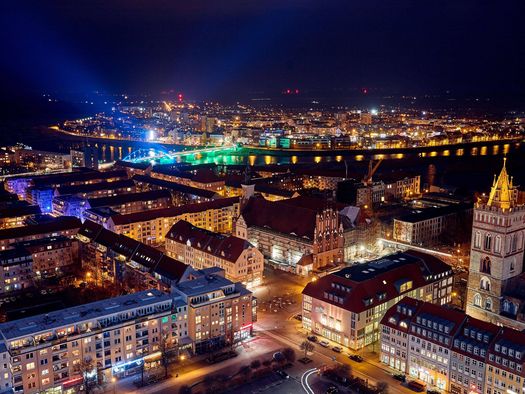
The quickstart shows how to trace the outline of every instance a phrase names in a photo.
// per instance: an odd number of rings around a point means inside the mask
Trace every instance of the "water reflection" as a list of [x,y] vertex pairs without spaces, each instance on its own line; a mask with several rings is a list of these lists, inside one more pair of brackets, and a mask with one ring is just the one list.
[[[279,155],[247,153],[247,151],[238,151],[232,154],[223,155],[217,154],[200,153],[182,158],[177,157],[176,162],[185,162],[197,164],[215,163],[229,165],[243,165],[247,163],[252,166],[263,164],[270,165],[279,164],[324,163],[328,162],[361,161],[387,159],[401,160],[413,157],[428,158],[457,156],[461,157],[466,155],[475,156],[499,155],[508,153],[513,150],[521,149],[521,144],[508,144],[452,148],[444,148],[434,147],[432,151],[422,152],[417,150],[382,154],[361,154],[315,155],[299,155],[295,154],[285,155],[281,151]],[[98,149],[101,162],[109,162],[123,159],[134,151],[144,146],[137,143],[99,143],[94,144]],[[169,163],[168,161],[162,163]]]

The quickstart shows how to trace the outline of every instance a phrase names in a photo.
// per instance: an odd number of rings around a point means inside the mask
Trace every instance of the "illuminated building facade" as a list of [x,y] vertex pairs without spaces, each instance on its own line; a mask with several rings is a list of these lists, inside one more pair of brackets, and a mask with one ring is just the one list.
[[84,372],[96,374],[96,369],[101,369],[110,375],[124,376],[130,373],[138,371],[144,362],[153,362],[160,357],[159,348],[161,341],[165,341],[167,347],[175,347],[177,334],[171,320],[176,321],[176,314],[172,314],[172,298],[156,289],[142,292],[127,295],[0,324],[0,341],[2,345],[2,367],[0,382],[3,390],[10,389],[16,393],[33,394],[53,389],[66,393],[75,393],[83,382],[82,371],[78,369],[83,360],[92,360],[94,370]]
[[322,277],[308,284],[303,291],[303,328],[353,349],[360,349],[377,341],[380,335],[379,324],[387,310],[405,296],[413,297],[440,305],[450,302],[452,287],[452,270],[448,265],[433,256],[409,250],[403,253],[397,253],[366,263],[352,266]]
[[234,282],[241,282],[245,285],[252,286],[260,284],[262,280],[264,265],[264,257],[261,252],[247,241],[232,235],[227,236],[209,231],[192,225],[188,222],[181,220],[172,226],[166,237],[166,252],[168,256],[190,265],[197,270],[212,267],[219,267],[225,270],[226,278]]
[[477,318],[494,323],[498,323],[521,330],[525,329],[525,318],[523,314],[523,307],[525,303],[525,283],[522,276],[524,255],[525,205],[518,202],[518,189],[513,185],[512,178],[508,175],[505,164],[497,178],[495,177],[489,197],[478,201],[475,205],[472,234],[467,299],[467,313]]
[[180,301],[187,306],[187,338],[178,338],[183,343],[193,343],[195,353],[200,354],[218,349],[226,345],[238,342],[251,336],[253,324],[256,320],[256,299],[251,292],[239,283],[235,283],[225,278],[223,270],[216,268],[209,268],[201,271],[201,275],[191,280],[181,282],[171,289],[175,302]]
[[338,211],[328,205],[324,199],[304,197],[300,197],[271,202],[261,197],[252,197],[248,201],[236,223],[236,236],[246,239],[260,250],[268,261],[278,268],[303,275],[323,267],[340,264],[343,257],[343,228]]
[[417,379],[426,383],[429,388],[434,388],[456,394],[516,394],[524,391],[525,383],[525,333],[506,327],[499,326],[467,315],[461,311],[444,306],[440,306],[406,297],[389,309],[381,321],[381,362],[413,379]]
[[185,220],[198,227],[204,228],[210,231],[226,234],[231,233],[234,219],[239,215],[239,197],[232,197],[201,203],[191,204],[181,207],[177,207],[141,212],[125,215],[115,215],[110,217],[105,223],[101,223],[108,229],[135,239],[146,244],[163,244],[165,241],[165,237],[171,227],[180,220]]

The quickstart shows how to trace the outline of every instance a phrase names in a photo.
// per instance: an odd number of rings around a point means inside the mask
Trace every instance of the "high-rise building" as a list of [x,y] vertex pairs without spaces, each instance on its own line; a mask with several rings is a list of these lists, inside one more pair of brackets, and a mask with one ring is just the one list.
[[522,312],[525,301],[525,282],[522,276],[524,255],[525,205],[518,202],[518,191],[506,170],[506,158],[499,176],[495,177],[490,194],[487,198],[482,198],[475,204],[474,211],[467,299],[467,313],[472,316],[486,321],[513,327],[521,330],[525,329],[525,319]]

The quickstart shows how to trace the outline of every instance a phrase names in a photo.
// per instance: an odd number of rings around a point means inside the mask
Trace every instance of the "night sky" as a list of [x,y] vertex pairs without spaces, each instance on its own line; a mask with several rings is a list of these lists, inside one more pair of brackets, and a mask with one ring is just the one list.
[[24,1],[3,1],[0,10],[1,53],[0,80],[4,96],[15,93],[34,94],[43,92],[80,93],[95,91],[157,94],[163,90],[182,91],[187,97],[231,100],[260,95],[276,95],[287,87],[334,96],[351,94],[365,87],[379,94],[420,94],[424,93],[522,97],[525,90],[525,1],[426,1],[385,0],[307,1],[244,1],[156,0]]

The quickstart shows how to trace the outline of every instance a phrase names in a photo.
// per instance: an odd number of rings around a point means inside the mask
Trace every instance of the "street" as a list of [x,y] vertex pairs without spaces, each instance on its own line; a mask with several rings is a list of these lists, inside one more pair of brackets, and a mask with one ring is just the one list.
[[[139,389],[133,385],[136,375],[117,382],[116,392],[149,394],[158,393],[174,393],[183,385],[192,385],[202,381],[204,377],[212,374],[231,375],[237,373],[242,366],[249,365],[252,360],[262,361],[271,359],[273,353],[288,346],[295,350],[297,360],[305,355],[300,346],[308,334],[302,328],[301,322],[293,317],[301,313],[301,292],[307,280],[285,272],[268,269],[265,272],[265,284],[254,290],[258,300],[258,320],[254,327],[254,337],[240,344],[236,350],[239,356],[217,364],[209,365],[204,362],[200,362],[183,365],[175,365],[170,368],[171,377],[159,383]],[[389,383],[389,393],[394,394],[414,393],[394,379],[390,370],[378,362],[378,354],[366,350],[358,352],[365,360],[360,363],[350,360],[347,355],[355,353],[346,348],[340,353],[336,353],[330,349],[335,343],[331,344],[327,349],[315,343],[313,352],[307,355],[313,361],[306,365],[297,361],[287,372],[291,378],[283,380],[275,374],[247,383],[243,388],[243,392],[260,393],[268,392],[283,394],[308,393],[324,393],[329,384],[318,376],[316,369],[323,366],[329,366],[339,363],[349,365],[352,374],[366,381],[371,385],[375,385],[379,382]],[[306,371],[310,371],[306,382],[304,376]]]

